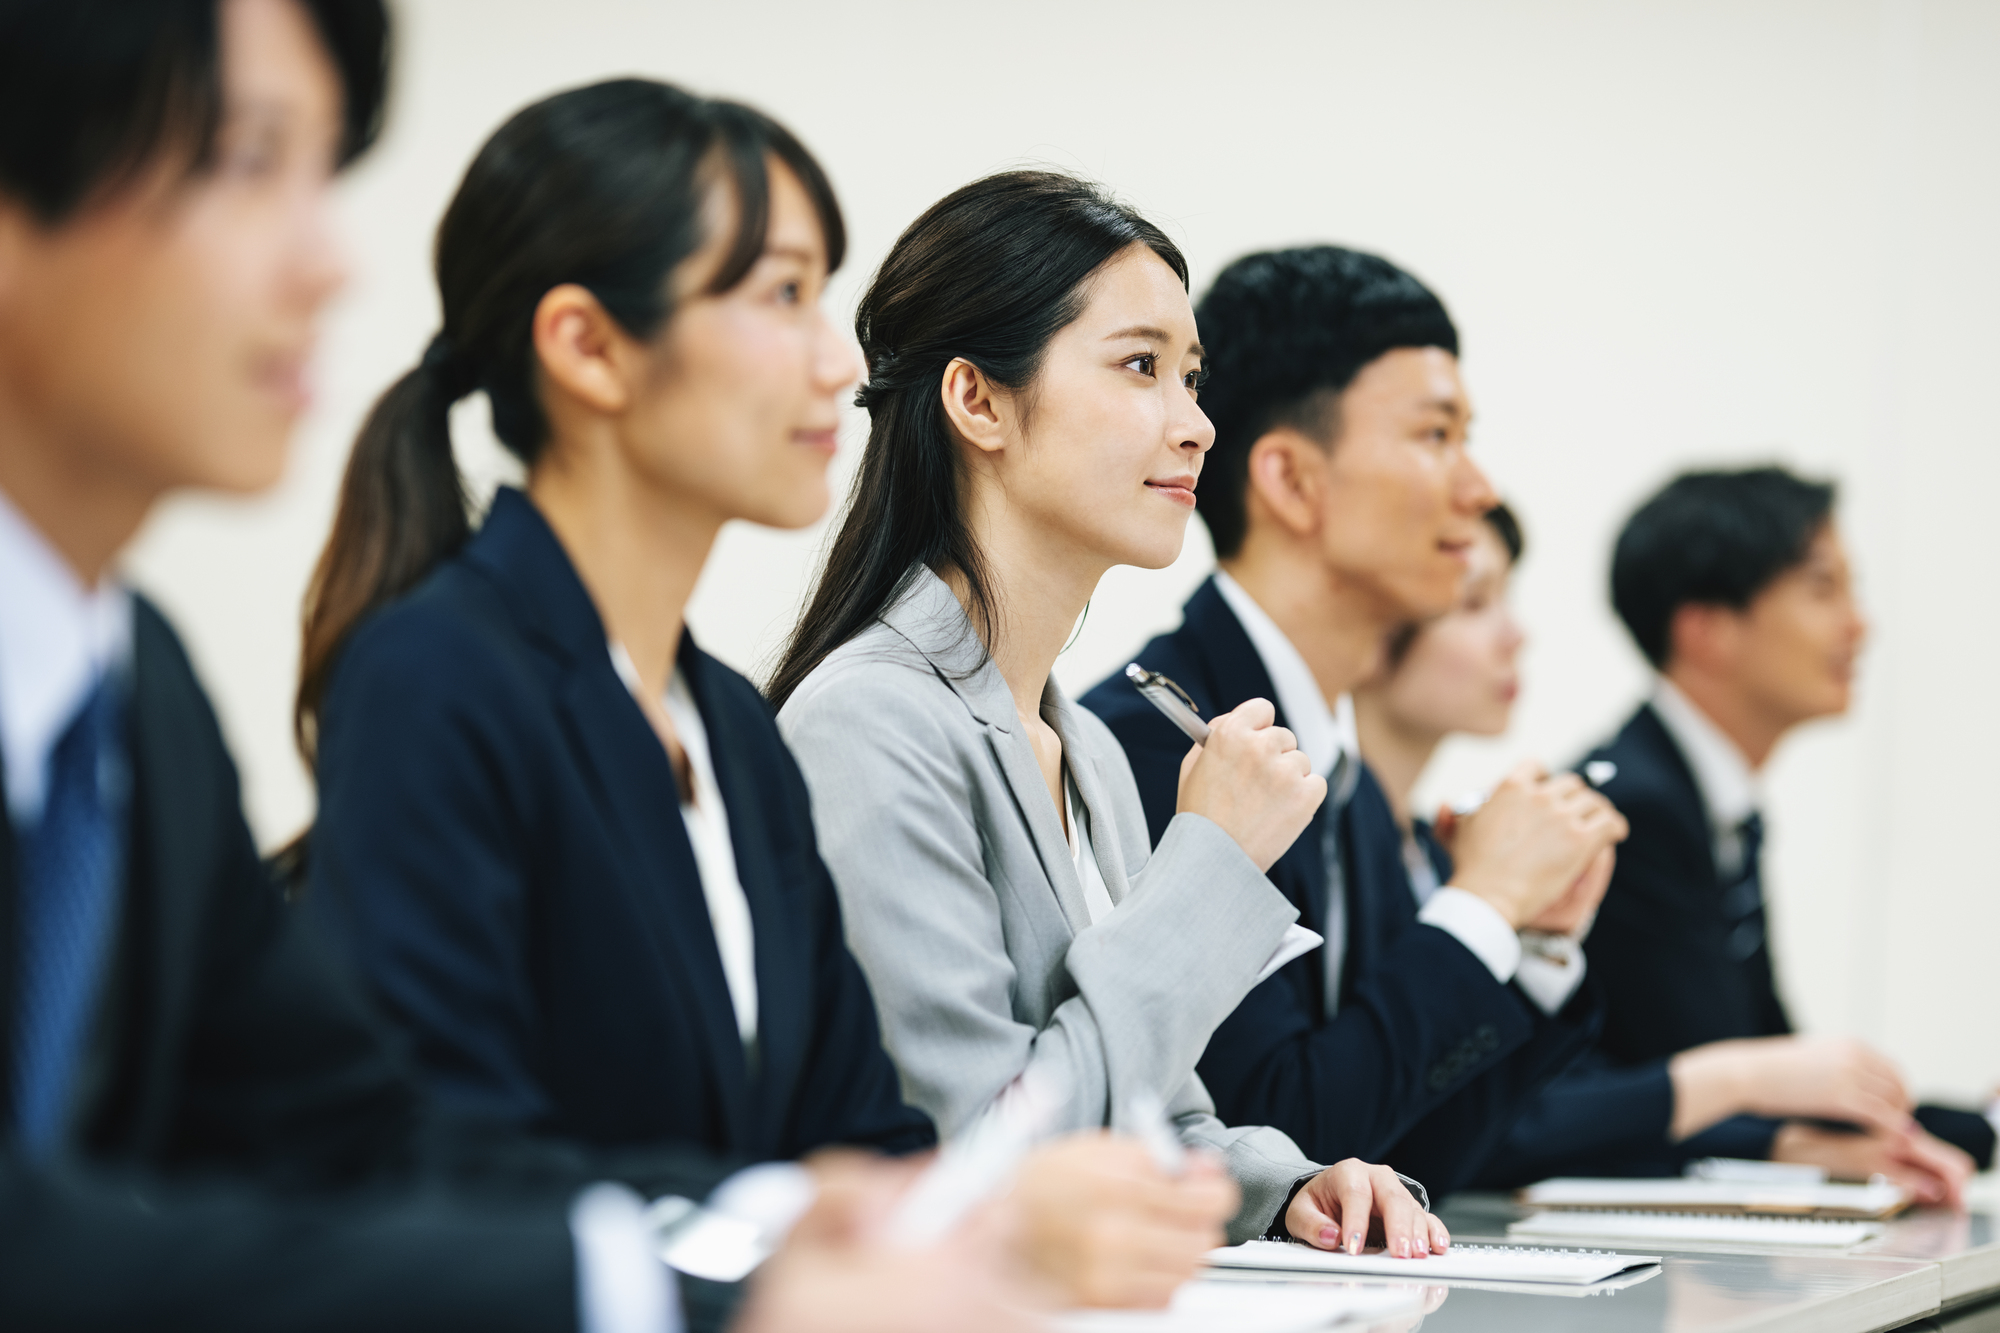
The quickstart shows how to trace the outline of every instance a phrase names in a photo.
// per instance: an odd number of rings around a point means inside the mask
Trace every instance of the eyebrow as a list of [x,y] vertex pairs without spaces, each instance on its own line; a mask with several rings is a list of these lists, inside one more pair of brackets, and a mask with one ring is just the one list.
[[767,246],[762,253],[767,257],[792,258],[809,264],[819,260],[820,256],[808,248],[793,246]]
[[1456,400],[1448,398],[1438,397],[1424,400],[1420,405],[1421,409],[1441,411],[1448,415],[1455,417],[1465,416],[1469,419],[1470,413],[1464,411]]
[[[1163,343],[1170,343],[1173,337],[1164,330],[1154,326],[1141,325],[1128,327],[1107,335],[1105,341],[1112,341],[1129,338],[1147,339]],[[1198,342],[1193,342],[1188,350],[1194,355],[1206,359],[1206,349]]]

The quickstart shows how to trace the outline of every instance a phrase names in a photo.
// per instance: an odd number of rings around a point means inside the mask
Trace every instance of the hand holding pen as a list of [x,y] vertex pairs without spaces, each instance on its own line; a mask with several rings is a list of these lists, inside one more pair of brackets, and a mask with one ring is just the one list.
[[1209,721],[1202,720],[1189,697],[1168,679],[1134,664],[1127,668],[1127,677],[1194,743],[1181,764],[1177,812],[1204,815],[1230,835],[1261,871],[1268,869],[1303,832],[1326,795],[1326,785],[1289,730],[1275,725],[1276,709],[1269,701],[1255,698]]
[[1439,813],[1436,833],[1451,851],[1456,867],[1451,886],[1473,893],[1493,906],[1514,928],[1566,934],[1593,913],[1609,881],[1616,844],[1627,836],[1627,823],[1607,799],[1575,774],[1549,775],[1538,765],[1527,761],[1514,769],[1470,815],[1448,808]]

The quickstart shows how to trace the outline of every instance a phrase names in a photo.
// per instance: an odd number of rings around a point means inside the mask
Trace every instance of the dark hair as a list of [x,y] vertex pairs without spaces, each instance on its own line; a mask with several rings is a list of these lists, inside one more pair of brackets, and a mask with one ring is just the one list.
[[1778,466],[1736,471],[1689,472],[1674,479],[1629,518],[1616,541],[1611,568],[1611,598],[1616,611],[1644,655],[1656,667],[1665,667],[1671,654],[1671,622],[1681,605],[1704,604],[1743,609],[1778,577],[1803,562],[1810,543],[1831,516],[1836,494],[1834,484],[1803,479]]
[[478,390],[487,393],[495,433],[510,452],[531,467],[547,441],[547,423],[535,389],[534,313],[545,293],[562,284],[581,284],[634,338],[652,338],[671,316],[671,275],[707,241],[702,212],[711,181],[728,183],[738,203],[735,236],[707,291],[724,293],[745,278],[764,248],[769,210],[768,155],[795,174],[817,209],[831,267],[845,254],[844,225],[829,182],[809,152],[777,122],[746,106],[698,97],[653,80],[619,79],[552,95],[514,114],[484,145],[468,169],[439,227],[434,258],[444,324],[419,363],[381,395],[359,433],[345,475],[333,528],[305,600],[301,680],[294,716],[297,743],[310,764],[316,747],[316,713],[340,645],[362,617],[413,586],[469,537],[467,502],[453,453],[448,414],[454,402]]
[[944,369],[955,358],[964,358],[1001,387],[1029,390],[1051,338],[1081,315],[1088,297],[1087,282],[1102,266],[1134,245],[1148,247],[1187,284],[1187,265],[1180,251],[1158,227],[1096,183],[1048,171],[1012,171],[974,181],[934,204],[900,236],[860,302],[855,328],[871,374],[856,400],[871,413],[871,426],[852,496],[810,601],[766,690],[779,707],[822,660],[877,618],[905,589],[918,568],[956,569],[968,582],[974,625],[990,648],[995,622],[991,582],[967,524],[960,489],[963,462],[939,392]]
[[[178,155],[191,173],[208,165],[223,111],[219,59],[219,0],[0,0],[0,191],[24,204],[45,226],[60,223],[90,202],[133,182],[156,163]],[[317,28],[343,87],[345,127],[339,163],[344,166],[368,148],[379,132],[387,86],[389,24],[382,0],[299,0]]]
[[1209,352],[1202,408],[1216,428],[1216,440],[1202,472],[1196,501],[1220,559],[1239,552],[1247,532],[1246,496],[1249,452],[1258,439],[1275,428],[1290,427],[1330,445],[1338,434],[1337,399],[1366,365],[1395,348],[1435,346],[1457,355],[1459,336],[1442,302],[1418,280],[1381,257],[1332,246],[1316,246],[1250,254],[1231,263],[1217,277],[1196,307],[1197,323]]
[[[1525,551],[1525,536],[1517,517],[1508,505],[1501,501],[1481,515],[1501,542],[1507,554],[1509,569],[1518,564]],[[1400,665],[1424,627],[1424,622],[1408,622],[1392,632],[1385,646],[1386,663],[1392,669]]]

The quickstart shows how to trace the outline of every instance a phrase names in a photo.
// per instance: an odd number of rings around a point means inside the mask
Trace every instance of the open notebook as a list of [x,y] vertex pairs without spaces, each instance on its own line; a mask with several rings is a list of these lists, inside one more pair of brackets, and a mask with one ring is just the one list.
[[1528,1187],[1516,1195],[1521,1204],[1540,1209],[1598,1209],[1763,1215],[1832,1219],[1879,1219],[1892,1216],[1910,1205],[1910,1196],[1895,1184],[1765,1183],[1709,1179],[1612,1179],[1556,1178]]
[[1585,1210],[1541,1210],[1508,1226],[1508,1237],[1534,1241],[1558,1240],[1571,1242],[1718,1245],[1730,1247],[1794,1247],[1818,1249],[1846,1249],[1881,1234],[1882,1224],[1865,1220],[1835,1220],[1795,1217],[1589,1209]]
[[1212,1267],[1277,1273],[1300,1272],[1318,1275],[1392,1277],[1410,1282],[1431,1283],[1457,1280],[1575,1285],[1591,1285],[1661,1263],[1660,1256],[1499,1246],[1453,1244],[1444,1254],[1400,1260],[1378,1252],[1359,1255],[1317,1249],[1300,1243],[1276,1241],[1253,1241],[1210,1251],[1206,1259]]

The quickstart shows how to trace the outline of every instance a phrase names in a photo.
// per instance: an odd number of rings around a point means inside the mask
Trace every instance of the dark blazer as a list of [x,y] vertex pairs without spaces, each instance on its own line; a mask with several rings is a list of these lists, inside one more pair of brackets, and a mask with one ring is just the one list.
[[[1618,772],[1602,789],[1627,818],[1631,830],[1587,945],[1591,974],[1606,998],[1601,1045],[1548,1089],[1513,1127],[1482,1182],[1500,1188],[1555,1174],[1677,1174],[1688,1160],[1706,1156],[1767,1158],[1779,1122],[1756,1116],[1736,1116],[1677,1144],[1666,1141],[1673,1100],[1666,1060],[1680,1051],[1717,1040],[1786,1035],[1793,1030],[1775,985],[1768,947],[1743,960],[1730,959],[1723,945],[1731,925],[1722,908],[1722,885],[1703,797],[1692,770],[1653,708],[1643,704],[1610,742],[1585,757],[1615,762]],[[1983,1168],[1993,1160],[1994,1132],[1981,1115],[1926,1105],[1915,1113],[1928,1130],[1966,1149]]]
[[[134,784],[119,935],[72,1129],[74,1172],[22,1167],[12,1150],[11,1093],[0,1092],[0,1325],[9,1329],[317,1327],[567,1329],[575,1323],[574,1254],[565,1219],[569,1197],[582,1182],[616,1172],[651,1191],[704,1195],[732,1164],[685,1151],[631,1155],[620,1170],[578,1154],[513,1148],[435,1121],[357,983],[308,917],[288,909],[265,874],[240,811],[237,778],[210,707],[174,634],[152,606],[136,603],[129,736]],[[0,1081],[10,1077],[18,863],[13,828],[0,808]],[[482,1189],[477,1208],[434,1193],[424,1205],[367,1202],[435,1170]],[[255,1192],[183,1199],[194,1178],[225,1178]]]
[[[1364,768],[1339,830],[1346,884],[1346,946],[1340,1007],[1331,1022],[1325,1017],[1323,956],[1316,949],[1256,987],[1213,1037],[1197,1069],[1226,1122],[1274,1124],[1318,1161],[1360,1156],[1423,1178],[1439,1196],[1465,1184],[1534,1091],[1587,1045],[1595,1023],[1593,1001],[1582,993],[1555,1020],[1543,1016],[1514,986],[1498,984],[1482,962],[1447,932],[1420,924],[1401,856],[1401,834],[1381,788]],[[1182,627],[1147,644],[1136,660],[1175,679],[1210,717],[1255,697],[1276,699],[1269,675],[1247,635],[1211,579],[1186,603]],[[1125,745],[1155,837],[1175,812],[1179,769],[1188,741],[1118,674],[1082,696]],[[1268,873],[1312,928],[1327,919],[1322,812]]]
[[362,624],[335,666],[319,729],[320,814],[311,840],[311,891],[337,906],[380,1003],[408,1032],[436,1096],[455,1112],[601,1146],[668,1140],[759,1158],[791,1158],[832,1143],[908,1151],[935,1141],[929,1119],[903,1103],[868,988],[844,941],[838,900],[815,843],[806,788],[764,701],[751,684],[684,640],[679,660],[703,717],[753,923],[759,1000],[757,1069],[746,1060],[666,752],[611,663],[605,627],[554,533],[522,493],[502,489],[480,533],[409,595]]
[[1774,983],[1768,946],[1740,962],[1729,958],[1724,947],[1730,924],[1722,907],[1723,884],[1714,859],[1712,836],[1702,795],[1691,769],[1651,705],[1642,705],[1613,740],[1586,757],[1614,761],[1618,772],[1602,789],[1626,817],[1631,829],[1588,944],[1592,970],[1601,975],[1607,1003],[1601,1048],[1615,1064],[1637,1064],[1720,1039],[1785,1035],[1793,1030]]

